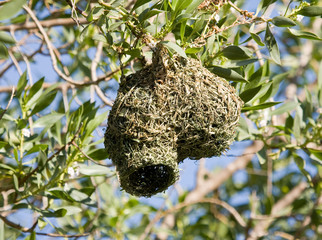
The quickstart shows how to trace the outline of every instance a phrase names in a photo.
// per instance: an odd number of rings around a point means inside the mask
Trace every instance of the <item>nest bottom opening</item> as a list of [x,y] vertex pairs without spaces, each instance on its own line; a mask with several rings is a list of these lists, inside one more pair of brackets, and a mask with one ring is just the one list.
[[130,187],[139,195],[148,195],[166,190],[169,186],[169,182],[171,182],[175,177],[175,173],[172,168],[166,165],[160,164],[155,165],[151,165],[140,168],[129,175],[129,179]]

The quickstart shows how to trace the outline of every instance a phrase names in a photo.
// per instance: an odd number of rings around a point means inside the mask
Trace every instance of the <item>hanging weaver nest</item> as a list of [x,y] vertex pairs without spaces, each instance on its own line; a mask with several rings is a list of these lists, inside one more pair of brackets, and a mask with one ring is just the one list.
[[170,57],[166,50],[158,44],[153,56],[153,62],[139,71],[122,79],[116,100],[108,118],[108,125],[105,135],[105,145],[110,157],[116,166],[121,186],[124,190],[133,195],[149,197],[165,190],[179,178],[178,163],[186,158],[199,159],[205,157],[219,156],[227,149],[234,139],[235,129],[239,120],[240,112],[243,102],[236,94],[234,88],[225,80],[215,75],[202,66],[199,61],[191,58],[186,59],[176,55]]

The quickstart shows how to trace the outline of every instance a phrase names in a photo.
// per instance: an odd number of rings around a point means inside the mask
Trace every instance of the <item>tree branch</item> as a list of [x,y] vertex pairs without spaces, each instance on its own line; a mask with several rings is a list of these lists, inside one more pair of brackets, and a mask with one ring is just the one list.
[[140,237],[139,239],[141,240],[146,239],[152,228],[160,219],[181,209],[185,207],[200,203],[208,203],[217,205],[222,207],[226,209],[229,213],[233,215],[233,216],[236,220],[242,227],[246,227],[246,223],[239,213],[238,214],[237,210],[230,205],[225,202],[218,199],[211,199],[204,198],[193,201],[180,203],[169,209],[161,213],[152,220],[146,228],[144,232]]
[[[281,199],[273,205],[271,212],[271,215],[276,216],[276,215],[280,215],[279,213],[292,204],[302,193],[307,187],[309,185],[305,182],[301,182],[295,187],[287,194]],[[250,240],[255,240],[266,235],[267,234],[266,230],[269,226],[274,220],[274,218],[270,218],[262,220],[261,220],[257,223],[247,239]]]
[[[41,21],[38,22],[45,28],[47,28],[57,26],[75,26],[76,24],[74,20],[73,19],[65,18],[56,18],[58,19],[54,19]],[[12,31],[21,30],[33,30],[38,28],[37,24],[32,22],[27,22],[23,24],[15,24],[4,26],[0,26],[0,31],[9,31],[14,30]],[[83,24],[90,23],[84,18],[80,19],[79,20],[79,24]]]

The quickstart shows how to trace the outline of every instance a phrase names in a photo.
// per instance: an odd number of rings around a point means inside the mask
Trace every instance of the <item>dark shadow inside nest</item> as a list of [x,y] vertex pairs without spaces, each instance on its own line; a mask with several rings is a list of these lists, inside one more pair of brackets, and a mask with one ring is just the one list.
[[139,169],[129,175],[129,180],[130,184],[133,189],[136,189],[137,194],[145,195],[147,193],[155,192],[159,192],[164,190],[168,188],[169,181],[174,178],[173,170],[169,167],[165,165],[161,164],[157,164],[159,165],[146,166]]

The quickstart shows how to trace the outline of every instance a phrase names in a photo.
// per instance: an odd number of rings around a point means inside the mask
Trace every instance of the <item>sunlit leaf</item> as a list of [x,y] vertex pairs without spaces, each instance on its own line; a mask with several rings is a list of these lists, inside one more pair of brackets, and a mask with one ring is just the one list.
[[227,68],[223,68],[218,66],[211,66],[210,68],[209,66],[209,70],[215,74],[226,79],[227,80],[229,80],[237,82],[248,82],[247,80],[235,71]]
[[187,56],[185,52],[181,47],[174,43],[169,41],[162,41],[161,43],[167,47],[168,48],[169,48],[177,53],[181,56],[185,58],[187,58]]
[[293,29],[288,29],[291,34],[297,37],[308,39],[315,40],[319,40],[321,41],[322,39],[317,36],[316,34],[309,32]]
[[293,110],[298,106],[301,105],[297,102],[289,102],[285,103],[280,107],[276,109],[271,112],[270,113],[271,117],[273,115],[278,115],[282,114],[286,112],[289,112]]
[[53,112],[38,119],[34,122],[33,127],[36,128],[46,127],[47,128],[51,127],[54,123],[58,121],[63,117],[64,117],[64,114],[58,113]]
[[18,82],[17,86],[16,97],[18,97],[18,99],[24,90],[27,84],[27,72],[25,71],[21,76]]
[[288,18],[281,16],[277,16],[272,19],[272,23],[276,26],[279,27],[289,27],[296,26],[296,23],[292,20]]
[[137,0],[134,5],[131,11],[132,12],[136,9],[145,4],[151,1],[152,0]]
[[282,102],[267,102],[265,103],[264,103],[252,106],[247,106],[242,108],[242,112],[244,112],[254,110],[259,110],[269,108],[278,104]]
[[273,35],[270,30],[269,25],[268,23],[267,25],[265,37],[265,42],[270,54],[270,55],[275,62],[280,65],[281,64],[280,55],[279,49],[276,41]]
[[7,32],[1,31],[0,32],[0,42],[11,44],[14,44],[15,42],[15,41],[12,36],[10,36]]
[[111,170],[110,168],[99,165],[90,165],[80,164],[80,173],[89,176],[93,176],[104,175],[111,174]]
[[299,11],[297,13],[304,16],[313,17],[318,16],[322,16],[322,7],[318,6],[307,6],[303,8]]
[[0,9],[0,20],[4,20],[9,18],[13,16],[21,10],[23,5],[26,3],[26,0],[11,0],[1,6]]

